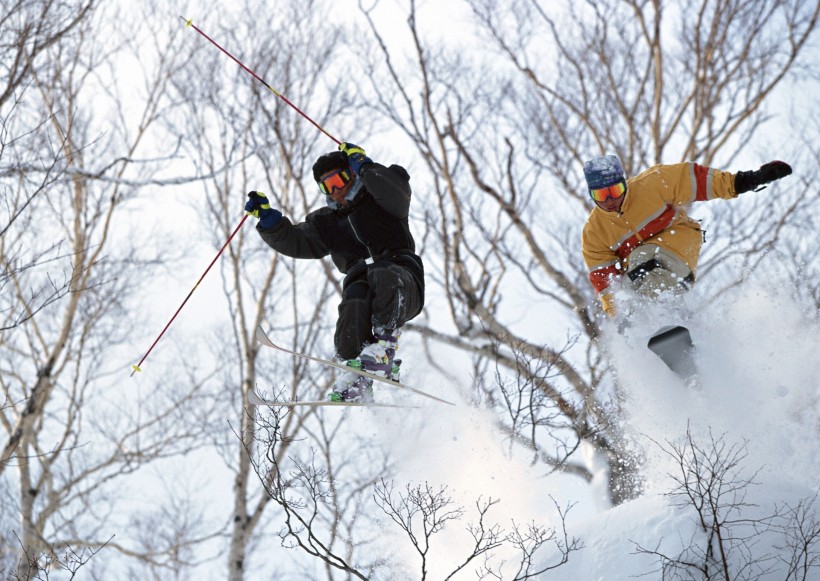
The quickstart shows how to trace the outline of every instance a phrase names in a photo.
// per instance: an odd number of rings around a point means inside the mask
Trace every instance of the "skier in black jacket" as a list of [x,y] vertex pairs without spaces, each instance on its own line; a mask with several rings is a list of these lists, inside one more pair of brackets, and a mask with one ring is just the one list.
[[[264,241],[276,251],[295,258],[323,258],[329,254],[337,268],[345,275],[334,340],[337,356],[351,366],[397,380],[398,362],[394,362],[401,327],[420,312],[424,303],[424,273],[422,260],[415,252],[415,243],[409,228],[408,218],[411,192],[407,170],[397,165],[385,166],[372,161],[359,146],[343,142],[336,151],[320,156],[313,166],[313,177],[326,197],[327,207],[310,212],[302,223],[294,224],[279,211],[270,207],[268,199],[260,192],[250,191],[245,211],[259,218],[257,229]],[[372,380],[348,371],[337,380],[329,396],[332,401],[372,401]]]

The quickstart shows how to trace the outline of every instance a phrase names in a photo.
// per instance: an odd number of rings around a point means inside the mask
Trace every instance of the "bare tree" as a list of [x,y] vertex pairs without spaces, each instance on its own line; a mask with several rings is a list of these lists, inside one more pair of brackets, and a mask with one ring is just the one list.
[[[284,514],[284,522],[278,534],[283,545],[325,563],[330,579],[336,570],[351,578],[365,579],[387,574],[397,566],[384,546],[384,524],[371,516],[361,526],[354,524],[372,509],[368,497],[403,534],[404,539],[419,558],[419,579],[428,579],[432,569],[449,566],[435,560],[431,551],[434,543],[466,534],[465,555],[446,555],[454,563],[446,579],[451,579],[475,565],[478,578],[510,578],[511,570],[516,580],[533,579],[568,562],[571,553],[582,548],[582,542],[567,533],[566,519],[570,506],[562,508],[555,503],[561,526],[561,531],[534,523],[522,527],[514,522],[509,533],[491,522],[488,514],[499,501],[479,498],[475,504],[476,520],[466,526],[462,534],[448,531],[465,517],[465,510],[454,502],[445,485],[437,488],[427,483],[406,485],[398,492],[393,481],[380,476],[390,471],[388,458],[357,464],[350,459],[367,454],[368,446],[352,448],[342,452],[332,445],[339,424],[324,417],[321,433],[311,432],[311,453],[299,456],[284,432],[296,412],[273,408],[255,418],[256,443],[246,451],[266,493]],[[500,547],[513,552],[518,561],[495,555]],[[375,560],[364,555],[379,549],[381,557]],[[356,478],[350,474],[351,470],[360,472]],[[382,545],[372,545],[381,536]]]
[[[757,533],[753,528],[745,533],[739,533],[740,525],[751,524],[769,528],[771,519],[767,517],[753,521],[743,517],[753,505],[747,500],[750,487],[755,483],[755,475],[745,476],[742,472],[742,465],[747,456],[744,445],[729,445],[723,436],[716,439],[710,433],[710,440],[703,446],[697,443],[690,428],[684,441],[679,444],[670,444],[666,451],[678,461],[679,472],[672,477],[677,486],[669,493],[671,500],[679,505],[695,507],[700,529],[706,536],[703,546],[699,547],[699,553],[686,560],[697,562],[701,573],[708,579],[755,578],[766,571],[769,559],[751,558],[751,541]],[[750,557],[737,562],[739,555]]]
[[[374,494],[377,504],[387,516],[405,532],[420,558],[420,579],[428,579],[429,553],[434,536],[444,531],[451,521],[459,521],[464,515],[464,510],[453,502],[447,491],[447,487],[443,486],[436,490],[427,483],[412,486],[408,484],[403,493],[395,493],[393,483],[382,480],[376,485]],[[498,547],[501,543],[502,537],[499,527],[487,525],[484,520],[490,508],[498,502],[491,499],[484,501],[479,499],[476,504],[479,521],[468,529],[474,541],[471,551],[460,565],[455,568],[446,578],[450,579],[474,560]]]
[[[506,536],[506,541],[515,547],[521,555],[520,565],[515,574],[515,580],[536,579],[541,578],[546,572],[554,570],[567,563],[572,553],[584,548],[583,542],[578,538],[570,536],[567,529],[567,515],[572,505],[561,507],[555,499],[551,497],[555,506],[561,526],[560,530],[544,527],[533,522],[524,527],[513,523],[512,531]],[[548,545],[552,546],[558,558],[544,565],[543,556],[538,552]],[[487,575],[500,579],[504,577],[488,568]]]
[[[770,507],[762,507],[753,501],[753,488],[758,485],[757,473],[747,474],[745,463],[748,458],[745,444],[730,444],[725,435],[715,437],[711,432],[702,444],[689,427],[682,441],[658,444],[675,462],[676,472],[671,474],[674,486],[667,496],[675,506],[694,510],[698,533],[678,555],[672,555],[636,544],[636,553],[656,556],[663,579],[692,579],[714,580],[757,579],[766,575],[783,575],[783,579],[808,579],[819,569],[818,552],[820,545],[820,530],[814,505],[816,496],[798,501],[796,505],[783,503]],[[763,542],[766,535],[777,535],[783,542],[773,545]]]
[[[45,126],[53,122],[46,115],[33,116],[28,114],[22,101],[48,56],[48,51],[58,44],[75,35],[94,7],[94,1],[84,2],[72,9],[55,2],[49,2],[36,6],[18,0],[5,7],[0,22],[0,32],[4,40],[0,47],[0,62],[4,63],[0,77],[0,168],[5,216],[0,223],[0,255],[4,258],[0,279],[0,332],[22,323],[53,302],[65,296],[69,290],[69,281],[64,277],[49,278],[41,284],[30,289],[20,305],[15,302],[16,295],[9,288],[16,273],[33,268],[42,263],[63,258],[65,253],[58,241],[31,256],[23,251],[24,246],[10,229],[18,219],[28,220],[16,230],[31,228],[32,212],[26,213],[35,198],[43,194],[65,172],[65,159],[61,151],[64,144],[59,140],[51,145],[50,151],[42,149],[41,138]],[[48,157],[40,156],[47,151]]]
[[369,559],[365,549],[379,537],[359,516],[368,509],[363,505],[368,490],[381,474],[391,472],[390,460],[384,455],[361,464],[362,457],[372,456],[373,449],[364,442],[343,448],[334,445],[334,440],[344,427],[345,421],[324,416],[315,428],[304,430],[305,435],[311,438],[310,450],[301,454],[291,445],[292,441],[286,432],[294,421],[302,422],[307,418],[295,412],[272,409],[257,416],[254,425],[255,443],[245,450],[254,471],[263,485],[265,495],[277,505],[282,514],[282,525],[277,533],[283,547],[298,550],[310,557],[324,563],[329,578],[333,578],[333,571],[343,572],[351,578],[367,579],[385,569],[390,563],[384,558]]
[[[640,493],[639,460],[619,426],[622,387],[614,383],[607,355],[600,345],[601,321],[580,255],[580,232],[588,207],[581,174],[583,161],[601,153],[618,153],[631,175],[655,163],[692,159],[705,164],[727,164],[751,148],[769,116],[775,88],[811,69],[805,51],[817,31],[818,7],[810,3],[772,1],[704,3],[697,7],[677,5],[623,1],[548,4],[527,0],[502,5],[486,0],[470,0],[481,59],[428,40],[415,0],[403,3],[413,53],[408,57],[393,50],[373,17],[379,3],[359,3],[374,40],[366,72],[375,95],[371,107],[418,149],[426,173],[415,172],[427,187],[425,256],[435,255],[427,275],[439,285],[451,317],[448,326],[422,321],[412,326],[431,340],[454,346],[475,358],[488,358],[516,378],[512,382],[543,393],[537,412],[523,422],[519,401],[496,397],[511,432],[550,417],[537,431],[558,433],[559,454],[545,443],[544,460],[565,457],[554,466],[585,473],[571,452],[584,442],[608,459],[610,496],[615,505]],[[742,281],[771,260],[773,250],[781,255],[811,226],[805,218],[817,202],[796,188],[754,208],[730,204],[711,210],[719,246],[706,248],[700,274],[715,279],[699,292],[716,293]],[[521,311],[507,297],[522,297],[546,314],[539,332],[521,324]],[[803,261],[792,256],[783,268],[797,278]],[[527,435],[525,445],[551,440]],[[776,228],[757,228],[763,217]],[[547,377],[532,371],[552,369]]]
[[805,581],[811,578],[812,572],[820,569],[820,519],[816,509],[817,493],[814,496],[800,501],[795,507],[788,506],[779,511],[784,517],[785,521],[782,526],[783,544],[775,547],[781,551],[779,558],[787,567],[786,580]]
[[97,3],[92,0],[82,2],[75,6],[69,6],[59,2],[46,2],[39,5],[31,5],[24,0],[13,0],[4,5],[4,12],[0,22],[0,28],[4,31],[2,48],[3,73],[0,94],[0,107],[16,99],[22,89],[29,84],[35,72],[48,57],[48,50],[76,32],[87,19]]
[[7,580],[20,581],[46,581],[51,578],[51,574],[54,573],[61,578],[75,579],[82,568],[106,546],[93,549],[84,548],[77,551],[68,546],[59,555],[53,554],[34,554],[20,544],[22,550],[17,563],[13,563],[7,570],[2,561],[0,561],[0,577]]
[[[3,391],[0,421],[5,437],[0,440],[0,482],[5,509],[13,510],[17,522],[3,533],[2,545],[18,548],[16,557],[5,552],[3,561],[16,563],[15,576],[38,579],[57,563],[82,562],[102,549],[149,562],[162,562],[169,554],[208,538],[209,532],[190,531],[144,553],[130,536],[111,539],[125,522],[115,508],[129,477],[142,467],[201,447],[206,424],[187,421],[186,410],[199,406],[206,396],[202,381],[177,385],[173,377],[160,389],[147,389],[144,401],[135,401],[133,390],[120,387],[127,372],[120,349],[132,339],[133,323],[126,306],[149,281],[146,269],[155,263],[149,231],[140,233],[129,220],[129,206],[163,167],[168,156],[142,153],[162,113],[164,88],[172,68],[166,59],[144,70],[145,92],[136,111],[126,100],[113,76],[106,85],[104,72],[128,46],[129,33],[111,34],[113,18],[93,3],[22,3],[2,18],[4,47],[18,50],[3,73],[4,134],[1,181],[8,213],[0,239],[0,260],[3,264],[3,332],[0,336],[0,385]],[[8,29],[16,34],[15,44],[6,46]]]

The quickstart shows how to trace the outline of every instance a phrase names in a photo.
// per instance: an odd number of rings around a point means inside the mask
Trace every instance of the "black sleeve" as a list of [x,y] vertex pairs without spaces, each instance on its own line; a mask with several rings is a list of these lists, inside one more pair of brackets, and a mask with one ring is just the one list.
[[269,229],[264,229],[257,226],[257,230],[264,241],[275,250],[281,254],[295,258],[321,258],[328,255],[330,251],[323,241],[316,227],[310,222],[310,214],[305,221],[294,225],[288,217],[283,217],[277,225]]
[[408,217],[411,197],[411,190],[409,182],[409,175],[403,167],[396,165],[386,167],[377,163],[366,165],[360,176],[365,187],[379,206],[397,218],[404,219]]

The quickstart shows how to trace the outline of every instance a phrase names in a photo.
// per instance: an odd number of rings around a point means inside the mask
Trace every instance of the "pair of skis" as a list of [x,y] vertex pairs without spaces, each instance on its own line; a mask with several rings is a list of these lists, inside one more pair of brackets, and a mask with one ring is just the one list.
[[[447,405],[456,405],[448,401],[421,390],[366,371],[353,368],[341,363],[297,352],[275,344],[260,326],[256,328],[255,336],[258,343],[264,346],[307,360],[345,371],[350,371],[392,387],[402,389]],[[359,402],[333,402],[328,400],[318,401],[277,401],[265,400],[253,391],[248,394],[248,403],[257,406],[286,407],[309,406],[313,407],[326,406],[359,407],[396,407],[401,408],[416,407],[403,405]]]

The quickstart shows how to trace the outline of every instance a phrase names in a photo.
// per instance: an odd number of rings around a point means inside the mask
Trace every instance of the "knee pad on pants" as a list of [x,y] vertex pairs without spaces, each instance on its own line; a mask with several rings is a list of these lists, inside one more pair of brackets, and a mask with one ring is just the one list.
[[372,265],[368,272],[368,279],[372,296],[371,302],[373,326],[389,329],[398,329],[419,313],[421,306],[421,297],[415,281],[412,276],[406,269],[391,263],[383,265]]

